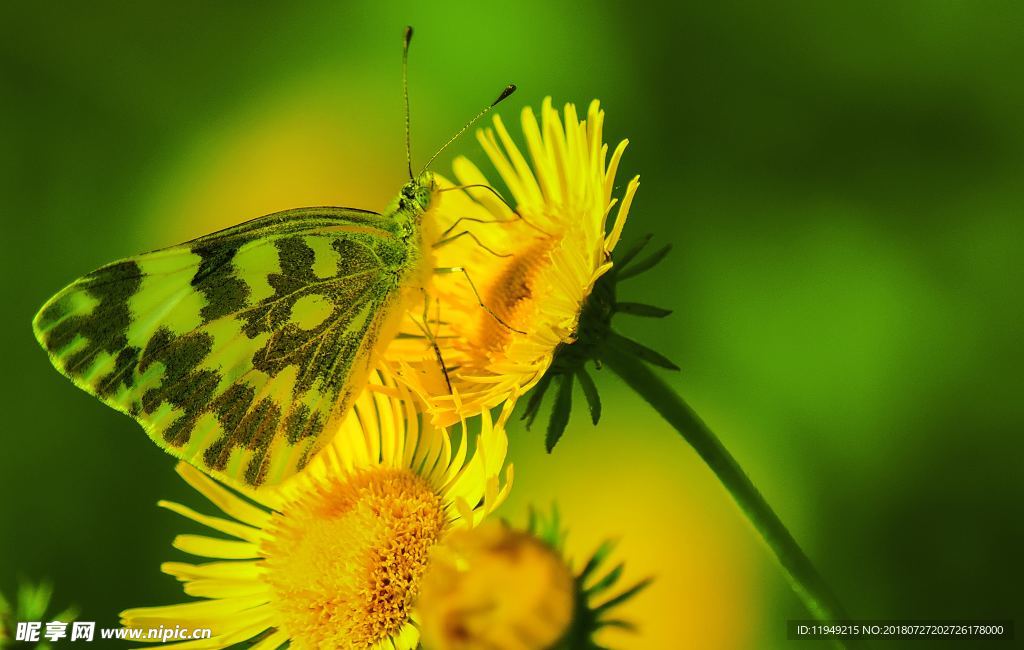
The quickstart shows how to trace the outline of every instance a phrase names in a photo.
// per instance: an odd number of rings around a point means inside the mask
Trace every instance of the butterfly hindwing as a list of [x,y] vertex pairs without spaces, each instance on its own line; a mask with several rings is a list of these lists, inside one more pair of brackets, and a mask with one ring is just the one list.
[[86,391],[138,420],[161,447],[219,476],[251,486],[277,483],[304,465],[311,455],[327,442],[336,423],[365,381],[373,346],[395,311],[399,285],[409,263],[405,245],[392,234],[384,216],[340,208],[310,208],[274,214],[180,245],[109,264],[67,286],[42,308],[33,322],[36,335],[58,369]]

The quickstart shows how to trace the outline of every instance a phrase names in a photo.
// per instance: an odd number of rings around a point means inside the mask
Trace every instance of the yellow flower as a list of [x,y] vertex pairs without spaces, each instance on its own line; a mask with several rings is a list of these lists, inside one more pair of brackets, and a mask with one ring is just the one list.
[[184,604],[131,609],[122,613],[123,626],[140,629],[177,626],[212,629],[214,637],[202,648],[221,648],[260,636],[254,648],[269,649],[288,643],[294,648],[412,649],[417,646],[419,634],[411,613],[431,548],[456,529],[476,525],[505,498],[511,482],[511,466],[501,480],[507,444],[503,426],[508,410],[495,422],[485,413],[473,446],[465,430],[454,444],[446,431],[420,422],[410,397],[374,376],[375,389],[364,392],[328,447],[300,474],[278,488],[251,493],[254,504],[234,494],[185,463],[176,466],[179,474],[230,518],[207,516],[177,503],[161,502],[162,506],[232,538],[180,535],[173,541],[176,548],[214,561],[198,564],[167,562],[161,569],[183,581],[186,594],[205,599]]
[[[611,155],[601,136],[604,116],[597,101],[591,103],[585,120],[579,120],[574,105],[564,107],[564,123],[548,98],[542,105],[540,123],[529,107],[522,113],[522,127],[531,163],[526,160],[499,117],[494,117],[494,129],[480,131],[477,137],[511,195],[515,212],[507,206],[481,171],[469,160],[459,157],[453,166],[458,185],[439,177],[441,198],[425,217],[426,238],[432,248],[435,266],[448,272],[436,273],[427,286],[430,331],[448,370],[443,374],[435,350],[410,337],[398,338],[385,353],[384,363],[425,402],[437,425],[447,425],[516,398],[537,383],[551,364],[556,348],[575,340],[580,312],[596,281],[611,268],[611,253],[617,243],[639,183],[638,176],[628,183],[610,224],[608,220],[619,199],[614,198],[616,173],[627,142],[622,140]],[[406,334],[419,334],[423,328],[406,326]]]
[[558,520],[556,512],[550,520],[534,519],[526,531],[515,530],[500,522],[489,522],[483,526],[458,532],[434,549],[430,565],[423,578],[418,609],[424,650],[593,650],[599,648],[595,635],[605,627],[630,627],[628,623],[608,617],[611,611],[646,587],[649,581],[642,581],[621,592],[609,594],[622,573],[622,564],[602,574],[601,565],[613,547],[606,542],[577,573],[562,553],[565,532],[558,529]]

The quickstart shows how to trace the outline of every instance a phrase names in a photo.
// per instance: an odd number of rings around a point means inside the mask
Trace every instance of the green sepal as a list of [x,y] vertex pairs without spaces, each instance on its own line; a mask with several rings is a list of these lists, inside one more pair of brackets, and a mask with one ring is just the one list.
[[525,409],[521,417],[526,423],[527,429],[530,429],[538,413],[543,401],[544,396],[551,383],[554,374],[549,372],[548,374],[544,375],[532,390]]
[[640,253],[653,238],[653,234],[647,234],[640,239],[622,254],[617,256],[614,260],[614,266],[615,272],[621,272],[621,270],[628,266],[631,261]]
[[672,310],[665,309],[640,303],[628,302],[620,302],[615,305],[615,312],[642,317],[655,318],[663,318],[673,313]]
[[623,352],[636,357],[646,362],[659,367],[671,370],[680,370],[680,367],[660,353],[637,342],[616,333],[612,332],[608,339],[608,344],[618,349]]
[[661,262],[668,254],[671,250],[672,244],[667,244],[643,260],[627,266],[623,265],[618,271],[617,276],[617,280],[624,280],[641,274],[652,268]]
[[568,424],[572,406],[572,393],[574,382],[574,374],[562,374],[561,381],[549,422],[545,442],[546,448],[549,453],[553,450],[562,436]]
[[[653,582],[653,578],[647,578],[638,582],[631,587],[604,602],[594,610],[600,612],[607,611],[629,600],[649,586]],[[606,626],[610,622],[605,622]]]
[[596,385],[585,367],[581,366],[575,373],[579,381],[587,402],[592,421],[594,425],[598,425],[601,415],[601,402],[599,393]]

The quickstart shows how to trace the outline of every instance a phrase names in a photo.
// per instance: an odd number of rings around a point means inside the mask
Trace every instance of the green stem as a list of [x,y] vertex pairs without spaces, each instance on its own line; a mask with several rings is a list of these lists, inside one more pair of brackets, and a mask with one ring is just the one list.
[[610,340],[611,345],[605,346],[602,357],[605,364],[651,405],[696,451],[723,484],[778,560],[798,596],[815,619],[822,622],[841,621],[847,618],[841,605],[787,529],[743,470],[717,437],[690,407],[672,388],[635,356],[621,350]]

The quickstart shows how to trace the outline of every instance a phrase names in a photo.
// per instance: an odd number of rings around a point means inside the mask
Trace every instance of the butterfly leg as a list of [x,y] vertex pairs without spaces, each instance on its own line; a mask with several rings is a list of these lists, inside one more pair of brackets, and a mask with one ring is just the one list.
[[517,221],[517,218],[509,219],[484,219],[476,217],[466,217],[464,216],[457,219],[441,233],[441,237],[445,238],[453,231],[464,221],[483,224],[498,224],[511,223]]
[[503,254],[495,251],[486,245],[473,233],[467,230],[465,230],[455,235],[441,239],[433,244],[431,248],[436,249],[453,242],[464,236],[470,237],[476,244],[489,253],[497,257],[505,258],[514,256],[510,253]]
[[467,271],[464,267],[441,267],[433,269],[434,273],[443,274],[461,273],[466,279],[480,307],[484,310],[501,325],[511,331],[516,333],[525,335],[527,332],[514,328],[503,320],[503,319],[484,303],[479,293],[475,284]]
[[460,218],[444,232],[445,236],[449,232],[461,221],[465,219],[482,223],[505,223],[520,220],[525,224],[530,227],[545,235],[550,236],[550,234],[530,222],[507,201],[497,190],[490,186],[485,184],[468,184],[443,188],[437,191],[440,192],[477,188],[486,190],[490,192],[515,215],[515,219],[495,220],[485,220],[473,218]]
[[425,289],[421,289],[424,299],[424,303],[422,317],[422,322],[418,322],[415,318],[411,318],[421,331],[433,349],[436,359],[442,371],[449,394],[454,394],[447,367],[439,347],[437,343],[435,334],[430,330],[429,311],[429,297]]

